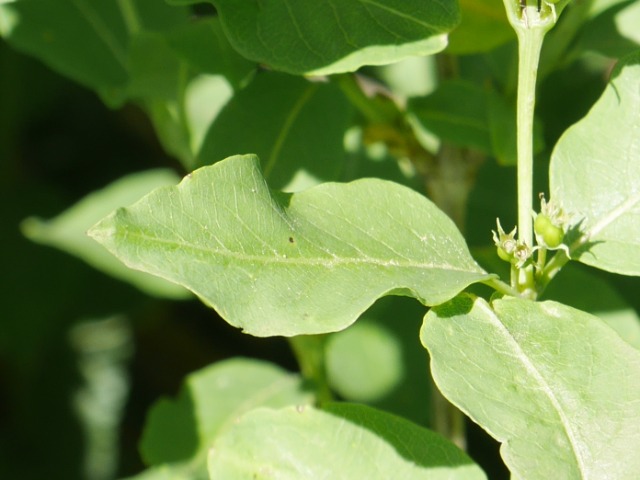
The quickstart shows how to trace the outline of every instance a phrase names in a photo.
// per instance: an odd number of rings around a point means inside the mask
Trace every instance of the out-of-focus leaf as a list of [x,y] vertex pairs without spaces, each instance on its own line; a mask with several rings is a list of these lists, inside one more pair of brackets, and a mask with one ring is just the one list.
[[429,413],[425,406],[430,394],[430,382],[426,372],[428,368],[428,357],[416,334],[425,311],[424,307],[416,302],[404,297],[387,297],[380,300],[349,328],[331,335],[327,341],[325,354],[328,380],[333,390],[346,400],[366,403],[371,406],[396,414],[422,425],[428,425]]
[[208,18],[196,20],[175,28],[168,32],[166,38],[169,45],[196,70],[206,74],[223,75],[235,86],[239,86],[243,84],[255,69],[255,64],[242,57],[232,48],[223,32],[218,18]]
[[[516,116],[515,107],[506,103],[505,99],[495,93],[482,88],[471,82],[457,80],[444,82],[431,94],[425,97],[412,99],[409,104],[409,110],[414,114],[422,127],[442,140],[460,147],[472,148],[495,157],[502,165],[514,165],[516,161]],[[538,127],[534,132],[534,151],[538,153],[543,147],[541,131]]]
[[461,23],[450,35],[450,42],[447,48],[447,53],[461,55],[486,52],[515,38],[515,32],[508,22],[503,1],[499,0],[460,0],[462,19]]
[[127,176],[96,192],[89,195],[55,218],[47,221],[35,218],[27,218],[22,225],[23,233],[33,241],[55,247],[81,258],[94,267],[118,278],[133,284],[148,294],[172,298],[185,298],[190,295],[185,289],[175,284],[148,274],[128,269],[106,252],[86,235],[87,230],[98,220],[114,209],[135,201],[158,186],[174,184],[178,177],[170,170],[153,170]]
[[640,9],[640,4],[634,0],[615,1],[603,11],[597,10],[597,15],[583,27],[575,48],[579,50],[594,51],[610,57],[619,58],[632,53],[640,49]]
[[206,456],[208,451],[218,438],[245,413],[257,407],[279,408],[289,405],[308,405],[313,399],[312,395],[304,390],[301,378],[268,363],[256,360],[238,358],[217,363],[199,371],[189,375],[177,399],[161,399],[152,407],[147,420],[140,448],[145,462],[154,467],[135,477],[137,479],[196,479],[207,478]]
[[344,165],[344,137],[350,118],[350,107],[342,92],[335,85],[308,81],[288,75],[266,73],[257,76],[248,87],[238,92],[218,115],[206,135],[199,153],[199,165],[205,165],[238,153],[254,153],[263,159],[264,174],[274,188],[290,191],[305,189],[322,181],[337,180]]

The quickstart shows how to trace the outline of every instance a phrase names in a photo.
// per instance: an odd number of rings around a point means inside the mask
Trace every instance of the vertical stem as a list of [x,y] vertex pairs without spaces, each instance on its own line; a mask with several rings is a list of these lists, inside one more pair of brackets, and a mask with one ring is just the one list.
[[533,208],[533,131],[536,81],[539,58],[545,31],[538,29],[517,30],[519,41],[519,59],[517,105],[517,149],[518,203],[518,238],[531,247],[533,244],[532,212]]
[[320,404],[333,400],[333,396],[328,384],[325,366],[325,347],[327,335],[301,335],[289,338],[289,343],[298,361],[303,378],[312,384],[317,396],[317,403]]
[[[532,7],[525,7],[522,23],[516,28],[519,44],[518,85],[517,100],[517,178],[518,200],[518,239],[533,248],[533,131],[537,72],[544,36],[549,29],[549,25],[530,24],[532,19],[537,20],[537,10]],[[515,282],[519,291],[530,298],[535,298],[535,287],[533,265],[518,270]]]

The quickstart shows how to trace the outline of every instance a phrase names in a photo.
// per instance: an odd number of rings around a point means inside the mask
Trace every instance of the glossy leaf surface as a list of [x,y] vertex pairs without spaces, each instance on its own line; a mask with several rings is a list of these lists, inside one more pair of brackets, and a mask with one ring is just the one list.
[[345,0],[338,2],[327,0],[298,0],[294,2],[275,0],[260,1],[256,0],[211,0],[216,7],[232,45],[245,57],[284,72],[298,74],[321,75],[353,71],[364,65],[379,65],[391,63],[410,56],[432,54],[442,50],[447,44],[446,34],[459,22],[458,4],[452,0],[409,2],[401,0]]

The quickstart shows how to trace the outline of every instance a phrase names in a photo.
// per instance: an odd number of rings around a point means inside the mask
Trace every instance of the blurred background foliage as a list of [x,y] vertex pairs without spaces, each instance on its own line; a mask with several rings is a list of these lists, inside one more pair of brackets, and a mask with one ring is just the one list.
[[[223,40],[210,47],[226,58],[225,83],[208,83],[206,90],[217,112],[238,92],[207,139],[202,131],[185,141],[167,106],[174,100],[179,62],[188,62],[192,70],[213,74],[218,68],[191,46],[205,30],[218,27],[202,24],[187,34],[185,18],[216,15],[212,7],[200,5],[192,9],[165,6],[154,13],[147,34],[136,39],[139,71],[126,72],[107,66],[110,61],[87,46],[80,57],[93,65],[84,74],[38,53],[39,45],[23,31],[0,42],[0,176],[2,313],[0,317],[0,479],[109,479],[136,474],[145,467],[137,450],[148,407],[162,395],[175,395],[186,374],[222,359],[239,356],[267,359],[290,370],[298,369],[289,346],[282,338],[254,339],[231,328],[211,310],[178,291],[168,296],[179,300],[156,297],[93,268],[76,257],[26,239],[24,232],[38,242],[51,244],[54,232],[23,221],[29,217],[53,218],[92,193],[129,174],[163,167],[181,176],[205,158],[222,157],[241,147],[260,149],[259,123],[221,146],[210,139],[234,137],[233,122],[243,122],[242,112],[258,97],[281,100],[264,108],[278,109],[303,81],[263,70],[251,81],[255,64],[228,54]],[[487,248],[498,215],[506,226],[515,223],[515,173],[510,142],[515,75],[516,43],[504,17],[502,1],[461,1],[463,20],[443,55],[361,70],[361,74],[397,95],[412,113],[412,128],[425,134],[421,149],[445,141],[480,158],[463,217],[465,234],[480,261],[495,262]],[[539,86],[536,191],[545,191],[550,150],[563,131],[587,112],[603,90],[615,59],[638,48],[637,2],[611,1],[587,2],[591,7],[567,11],[545,45]],[[329,339],[327,366],[331,383],[339,395],[393,411],[425,425],[429,423],[424,406],[429,388],[426,379],[427,360],[416,335],[423,310],[406,299],[386,299],[375,305],[358,326]],[[337,152],[332,175],[342,180],[374,175],[399,181],[424,192],[428,185],[416,165],[406,165],[405,125],[394,124],[397,107],[390,108],[390,130],[369,122],[327,90],[325,102],[336,102],[332,110],[339,113],[344,144]],[[637,280],[578,267],[579,273],[566,273],[572,283],[587,275],[607,284],[624,308],[640,309]],[[482,432],[470,428],[469,451],[493,479],[506,475],[493,445]],[[34,9],[34,21],[46,21],[47,10],[35,11],[50,2],[20,2],[25,10]],[[364,373],[361,365],[354,358],[371,358]],[[368,378],[376,382],[352,383],[349,378]],[[276,186],[287,185],[275,173]],[[386,361],[376,363],[381,351]],[[381,110],[388,107],[380,95]],[[311,122],[310,129],[325,128]]]

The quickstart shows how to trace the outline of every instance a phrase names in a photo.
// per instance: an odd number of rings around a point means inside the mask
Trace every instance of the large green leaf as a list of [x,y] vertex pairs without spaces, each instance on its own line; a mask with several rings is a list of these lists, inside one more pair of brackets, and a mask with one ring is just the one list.
[[308,408],[292,407],[279,410],[257,409],[244,416],[217,440],[209,456],[209,473],[211,479],[224,479],[249,480],[257,478],[268,478],[276,480],[324,479],[358,479],[381,480],[397,479],[428,480],[450,479],[471,480],[486,478],[481,469],[459,449],[440,436],[398,417],[360,405],[329,404],[325,411]]
[[170,170],[151,170],[126,176],[100,190],[89,195],[56,217],[46,221],[31,216],[22,223],[22,229],[26,236],[33,241],[58,248],[82,259],[96,268],[115,277],[128,282],[150,294],[163,297],[176,298],[190,297],[189,292],[175,284],[151,275],[134,271],[125,267],[87,237],[86,232],[97,221],[114,209],[131,203],[158,187],[175,183],[179,177]]
[[338,87],[332,84],[311,82],[301,78],[275,73],[264,73],[256,76],[249,86],[237,93],[219,114],[208,130],[199,154],[199,165],[205,165],[240,152],[251,152],[263,158],[265,176],[274,188],[290,191],[303,189],[323,181],[337,180],[344,163],[344,136],[350,120],[350,108],[347,100]]
[[447,44],[446,34],[459,22],[459,12],[456,1],[450,0],[407,2],[403,0],[344,0],[337,2],[326,0],[298,0],[294,2],[275,0],[243,0],[211,0],[216,7],[232,45],[242,54],[252,60],[266,64],[275,69],[290,73],[320,75],[357,70],[361,65],[379,65],[391,63],[410,56],[432,54],[442,50]]
[[538,479],[561,478],[633,478],[640,470],[640,434],[637,427],[640,420],[640,352],[629,345],[597,317],[552,301],[538,303],[516,298],[497,299],[491,306],[484,300],[462,295],[448,303],[432,309],[425,317],[421,338],[430,353],[433,377],[445,396],[502,443],[501,453],[515,478]]
[[450,34],[450,42],[446,52],[459,55],[486,52],[506,42],[515,38],[515,32],[508,22],[503,2],[499,0],[459,0],[462,14],[462,20],[459,26]]
[[602,96],[585,118],[570,128],[560,139],[553,153],[550,169],[551,196],[567,213],[572,214],[575,222],[581,221],[580,230],[589,241],[586,248],[579,249],[574,255],[579,261],[609,271],[630,275],[640,275],[640,141],[640,90],[637,85],[640,74],[640,54],[634,54],[623,61],[612,75],[612,79]]
[[375,179],[366,179],[347,184],[327,183],[298,194],[274,194],[269,191],[261,174],[257,157],[248,155],[235,157],[195,171],[178,186],[157,190],[130,208],[117,210],[91,229],[90,234],[130,267],[152,273],[185,286],[214,308],[230,323],[258,336],[310,334],[340,330],[349,325],[380,296],[394,294],[414,296],[427,305],[439,304],[451,298],[468,285],[490,278],[472,259],[461,235],[451,220],[424,197],[406,187]]

